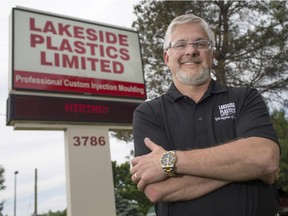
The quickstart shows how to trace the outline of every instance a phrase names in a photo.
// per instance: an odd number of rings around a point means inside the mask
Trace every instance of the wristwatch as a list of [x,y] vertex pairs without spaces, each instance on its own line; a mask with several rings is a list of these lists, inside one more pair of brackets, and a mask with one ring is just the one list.
[[168,151],[164,153],[163,154],[160,159],[161,164],[163,169],[169,177],[170,176],[175,176],[174,166],[175,166],[176,159],[176,155],[175,150],[173,151]]

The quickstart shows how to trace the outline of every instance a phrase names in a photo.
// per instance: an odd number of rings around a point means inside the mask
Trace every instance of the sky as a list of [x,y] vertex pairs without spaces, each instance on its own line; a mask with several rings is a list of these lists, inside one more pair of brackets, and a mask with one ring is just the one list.
[[[131,28],[132,22],[137,18],[133,13],[133,6],[137,4],[140,0],[33,0],[0,0],[0,107],[0,163],[5,169],[4,177],[6,189],[0,192],[0,201],[5,200],[3,214],[9,216],[14,215],[14,193],[15,177],[16,177],[17,198],[16,213],[17,216],[30,216],[34,211],[34,186],[35,168],[38,172],[38,214],[46,213],[50,210],[54,211],[63,210],[67,207],[66,192],[65,160],[64,145],[64,131],[48,131],[16,130],[11,126],[6,126],[6,101],[8,97],[8,75],[9,61],[8,57],[9,47],[9,36],[8,32],[9,26],[9,16],[13,7],[20,6],[29,8],[92,21],[115,25],[120,27]],[[120,164],[124,162],[129,161],[128,156],[133,148],[133,144],[117,140],[110,136],[110,144],[111,160]],[[15,171],[19,172],[15,175]]]

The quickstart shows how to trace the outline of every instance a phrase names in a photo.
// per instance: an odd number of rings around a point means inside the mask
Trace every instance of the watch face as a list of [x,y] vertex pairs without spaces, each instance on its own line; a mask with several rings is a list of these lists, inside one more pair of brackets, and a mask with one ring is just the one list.
[[161,164],[164,166],[170,166],[174,165],[175,159],[175,155],[171,152],[166,152],[161,158]]

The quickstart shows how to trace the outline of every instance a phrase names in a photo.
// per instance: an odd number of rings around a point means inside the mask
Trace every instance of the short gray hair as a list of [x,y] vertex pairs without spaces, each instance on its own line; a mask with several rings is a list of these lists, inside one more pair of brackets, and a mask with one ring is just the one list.
[[170,37],[173,31],[176,26],[188,23],[198,23],[202,25],[207,34],[210,41],[212,41],[212,45],[216,44],[215,43],[214,33],[213,32],[206,21],[200,17],[197,16],[193,14],[187,14],[179,16],[175,18],[174,18],[168,27],[165,34],[163,48],[164,51],[168,49],[170,45]]

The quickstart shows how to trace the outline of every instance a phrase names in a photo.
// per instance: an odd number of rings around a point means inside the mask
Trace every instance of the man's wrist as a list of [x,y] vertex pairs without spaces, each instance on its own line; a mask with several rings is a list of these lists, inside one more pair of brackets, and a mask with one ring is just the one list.
[[175,150],[173,151],[168,151],[163,153],[160,159],[160,161],[162,168],[168,176],[175,176],[175,170],[176,156],[176,152]]

